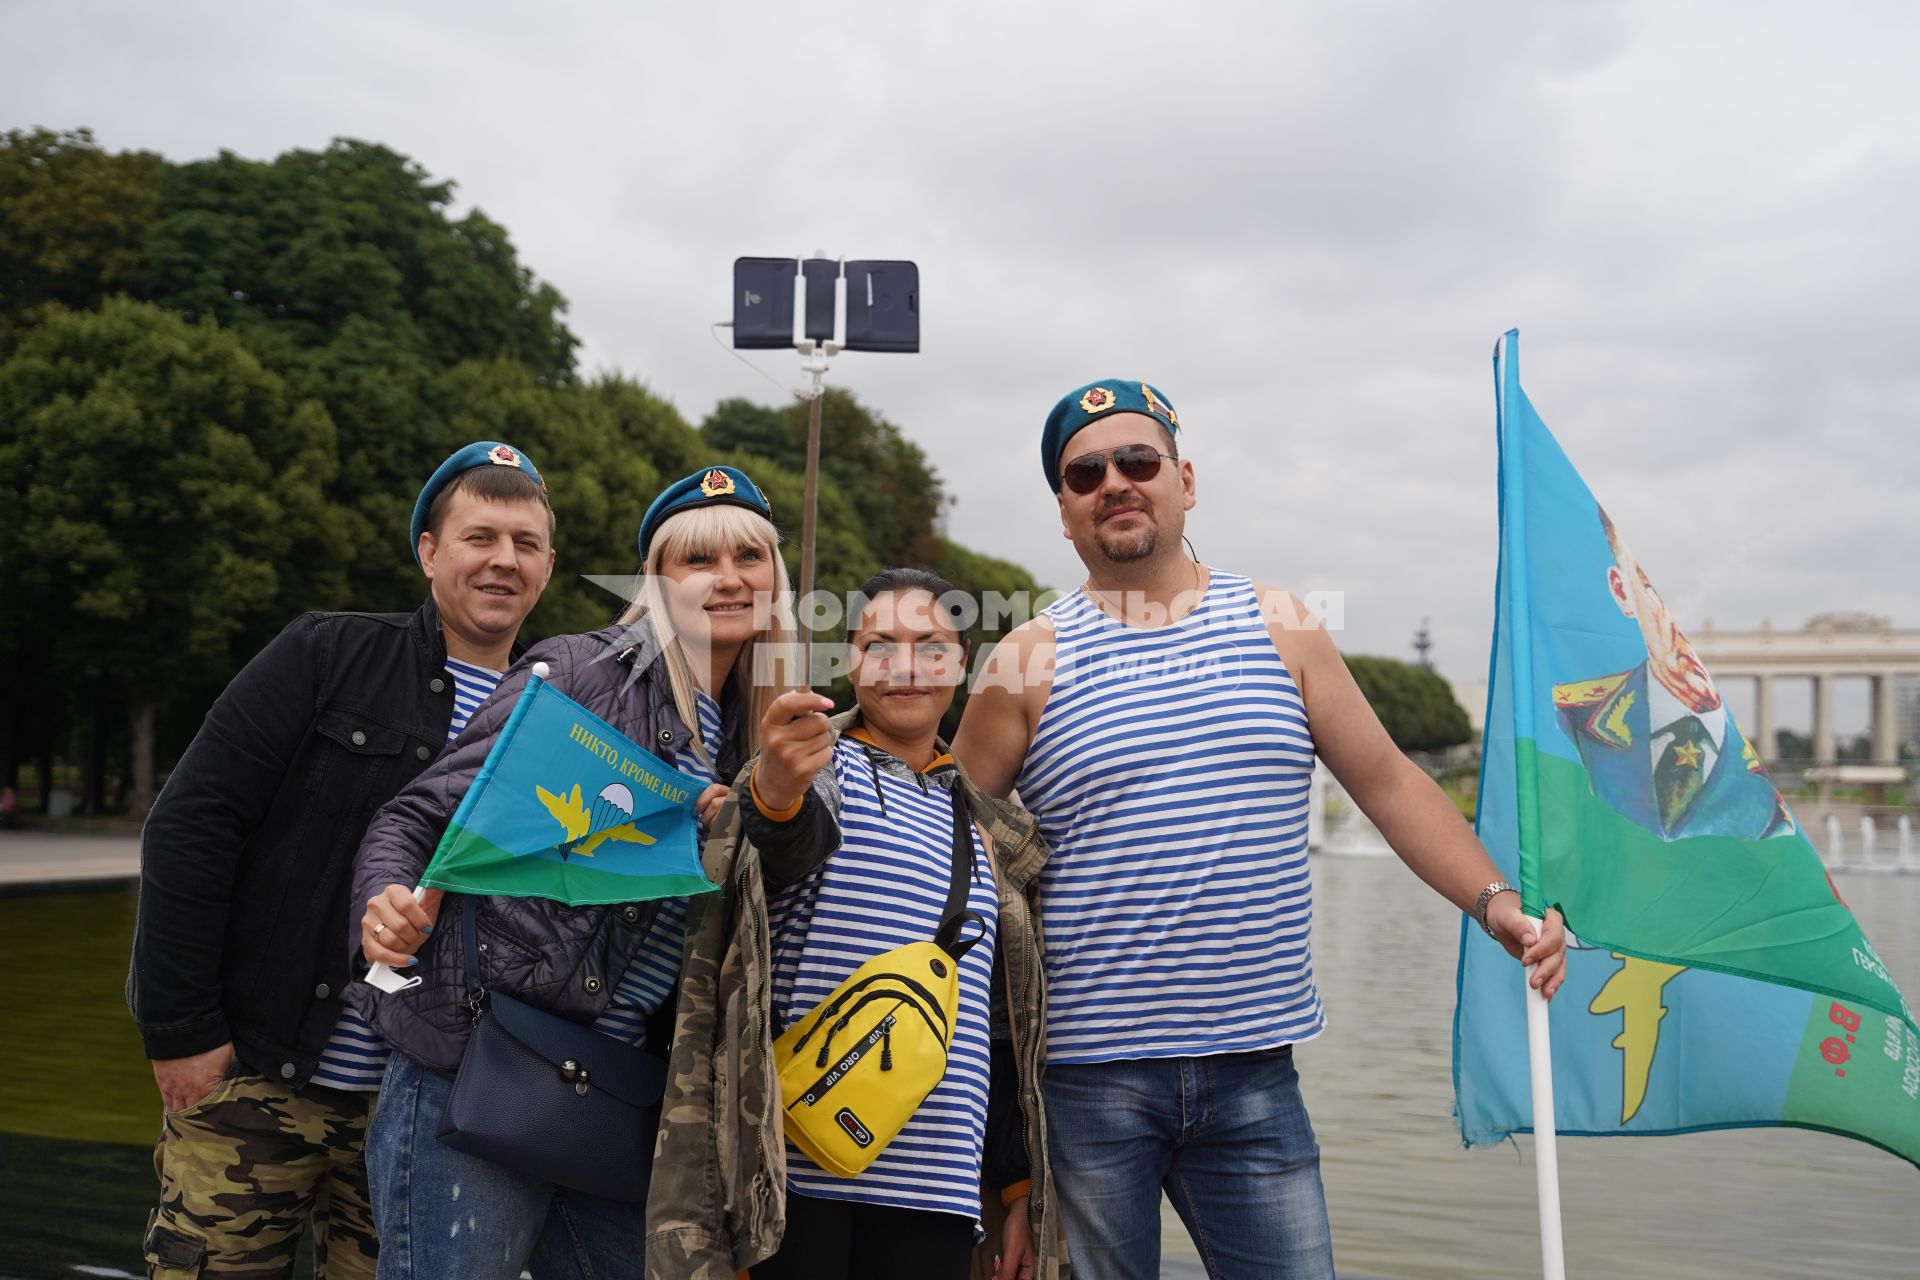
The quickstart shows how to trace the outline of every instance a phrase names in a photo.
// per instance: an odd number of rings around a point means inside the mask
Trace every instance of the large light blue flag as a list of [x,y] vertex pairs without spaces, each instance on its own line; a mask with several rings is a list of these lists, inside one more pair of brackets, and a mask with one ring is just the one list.
[[[1530,914],[1558,905],[1576,941],[1550,1015],[1557,1129],[1570,1134],[1660,1134],[1716,1128],[1787,1124],[1859,1137],[1920,1164],[1920,1036],[1911,1013],[1646,573],[1529,403],[1519,384],[1516,333],[1509,331],[1495,360],[1499,407],[1501,551],[1477,831],[1504,876],[1519,886]],[[1457,1119],[1470,1146],[1531,1129],[1531,1097],[1526,1042],[1523,970],[1477,928],[1462,927],[1454,1049]]]

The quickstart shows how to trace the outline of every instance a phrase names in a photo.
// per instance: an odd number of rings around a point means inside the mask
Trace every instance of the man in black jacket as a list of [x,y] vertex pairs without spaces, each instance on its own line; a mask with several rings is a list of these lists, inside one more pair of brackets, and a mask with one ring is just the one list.
[[430,596],[413,614],[307,614],[295,620],[238,675],[217,700],[157,800],[143,831],[140,901],[127,994],[163,1099],[164,1125],[154,1158],[162,1192],[144,1241],[150,1276],[289,1275],[300,1234],[312,1219],[317,1273],[324,1280],[374,1275],[376,1250],[361,1144],[387,1049],[339,997],[351,976],[340,941],[348,928],[348,883],[355,853],[370,817],[454,737],[508,666],[520,626],[552,574],[553,516],[539,473],[520,451],[489,440],[456,451],[428,480],[415,507],[410,533]]

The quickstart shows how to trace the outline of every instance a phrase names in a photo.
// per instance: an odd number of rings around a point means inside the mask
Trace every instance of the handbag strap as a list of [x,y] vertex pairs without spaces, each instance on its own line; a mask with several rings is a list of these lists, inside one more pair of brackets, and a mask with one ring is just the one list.
[[[974,846],[971,820],[960,788],[956,785],[952,791],[952,850],[949,888],[935,942],[956,961],[986,936],[987,923],[980,913],[966,909],[974,867]],[[958,935],[969,921],[979,926],[979,934],[962,942]]]
[[464,895],[462,929],[465,969],[470,1004],[474,1006],[477,1017],[479,1001],[485,992],[479,960],[477,936],[477,898],[473,895]]

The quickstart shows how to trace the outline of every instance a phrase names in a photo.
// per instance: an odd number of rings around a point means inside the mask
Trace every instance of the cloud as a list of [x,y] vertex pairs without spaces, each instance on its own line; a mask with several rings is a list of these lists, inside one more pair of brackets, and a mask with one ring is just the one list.
[[[1442,670],[1469,679],[1484,671],[1494,564],[1492,343],[1508,324],[1521,325],[1533,400],[1686,619],[1791,626],[1824,609],[1860,608],[1920,623],[1914,595],[1920,264],[1909,225],[1920,196],[1920,102],[1908,88],[1919,13],[1894,3],[1859,7],[1844,24],[1795,5],[1604,3],[1563,6],[1402,3],[1310,7],[1254,4],[709,6],[336,6],[255,12],[210,4],[8,7],[0,41],[38,51],[0,86],[7,126],[91,124],[108,147],[149,146],[181,160],[226,147],[261,157],[344,133],[401,148],[509,228],[526,262],[568,295],[587,364],[636,374],[697,420],[721,396],[779,394],[712,343],[735,255],[808,252],[915,258],[923,269],[924,354],[844,357],[832,373],[923,443],[953,492],[952,535],[1067,586],[1081,577],[1037,472],[1037,426],[1059,392],[1094,376],[1148,376],[1179,404],[1203,493],[1191,530],[1205,558],[1301,589],[1347,590],[1348,648],[1403,656],[1419,619],[1430,616]],[[754,353],[778,383],[799,381],[791,356]]]

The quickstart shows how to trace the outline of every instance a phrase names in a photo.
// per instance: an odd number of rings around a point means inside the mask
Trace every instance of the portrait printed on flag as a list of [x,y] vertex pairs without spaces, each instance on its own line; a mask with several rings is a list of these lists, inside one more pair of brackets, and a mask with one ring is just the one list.
[[1687,638],[1603,509],[1595,508],[1614,562],[1607,572],[1607,589],[1620,613],[1636,621],[1647,651],[1647,660],[1629,670],[1555,683],[1552,697],[1559,722],[1584,764],[1592,791],[1617,812],[1667,841],[1702,835],[1755,838],[1788,834],[1795,829],[1790,811],[1764,771],[1759,752],[1744,738]]

